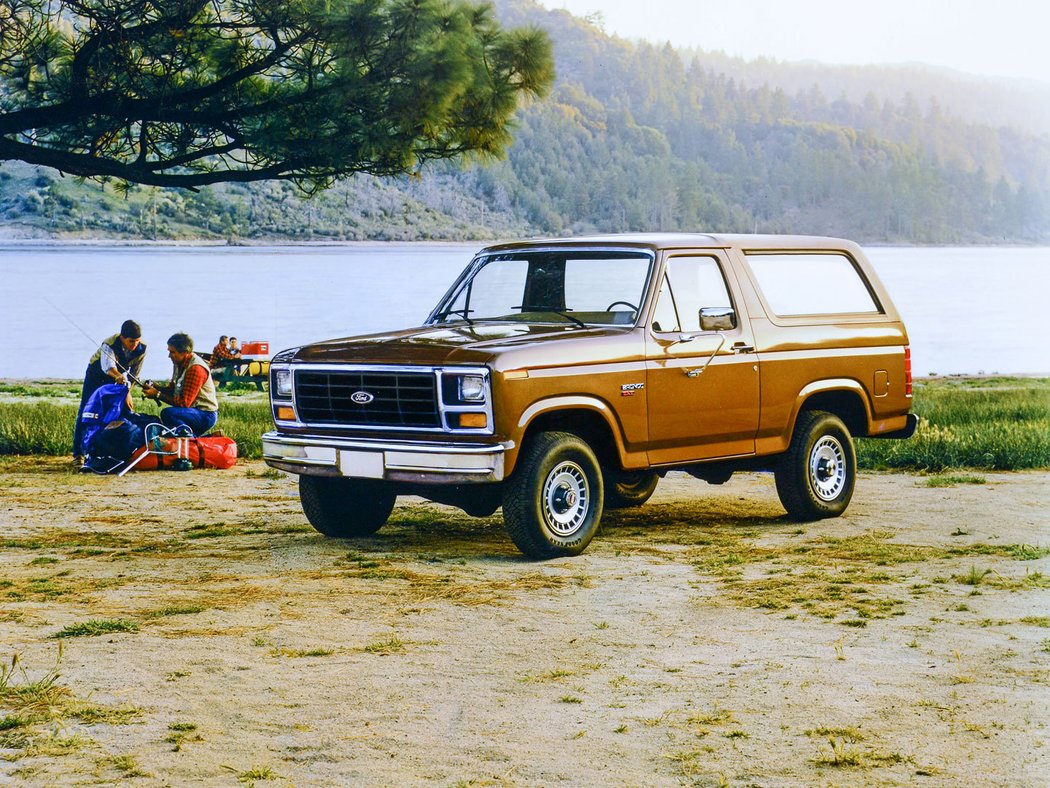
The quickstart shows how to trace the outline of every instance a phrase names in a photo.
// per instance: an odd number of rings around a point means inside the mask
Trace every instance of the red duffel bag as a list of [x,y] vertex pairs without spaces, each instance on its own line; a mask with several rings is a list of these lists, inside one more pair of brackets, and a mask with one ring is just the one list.
[[[226,437],[204,437],[200,438],[161,438],[156,440],[160,445],[148,453],[145,447],[138,449],[127,462],[132,470],[150,470],[170,468],[180,459],[189,459],[195,467],[204,467],[226,469],[235,466],[237,459],[237,445],[233,439]],[[158,448],[162,453],[156,453]]]

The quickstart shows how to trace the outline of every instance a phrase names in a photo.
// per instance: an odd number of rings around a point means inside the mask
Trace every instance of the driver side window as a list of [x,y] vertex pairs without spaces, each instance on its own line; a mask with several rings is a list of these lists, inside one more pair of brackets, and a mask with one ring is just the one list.
[[663,283],[654,314],[653,329],[659,332],[700,332],[699,309],[707,307],[732,307],[731,300],[718,262],[714,257],[698,256],[694,257],[674,257],[668,260]]

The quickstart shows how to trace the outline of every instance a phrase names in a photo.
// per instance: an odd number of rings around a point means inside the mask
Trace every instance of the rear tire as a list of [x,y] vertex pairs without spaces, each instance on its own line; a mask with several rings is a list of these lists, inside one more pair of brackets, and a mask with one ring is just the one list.
[[372,535],[386,522],[392,511],[397,496],[389,485],[377,480],[310,476],[302,474],[299,478],[299,490],[302,507],[309,522],[318,531],[327,536],[338,538],[352,538]]
[[856,462],[854,446],[848,428],[836,415],[822,411],[806,411],[799,415],[788,451],[781,457],[775,471],[776,488],[780,499],[791,518],[800,521],[809,521],[839,516],[845,511],[852,497],[856,475]]
[[523,449],[513,473],[505,484],[503,506],[505,527],[517,547],[527,556],[534,559],[544,559],[581,554],[599,529],[603,505],[603,479],[598,461],[588,444],[574,434],[562,432],[542,432],[535,435]]
[[623,471],[616,470],[605,473],[605,492],[604,505],[606,509],[619,509],[637,507],[645,504],[654,493],[660,479],[660,475],[652,471]]

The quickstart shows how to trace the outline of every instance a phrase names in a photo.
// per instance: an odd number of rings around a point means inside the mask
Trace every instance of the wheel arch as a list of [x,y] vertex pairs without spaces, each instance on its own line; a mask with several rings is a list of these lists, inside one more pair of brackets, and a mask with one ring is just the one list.
[[858,381],[850,379],[835,379],[829,380],[817,381],[805,387],[800,393],[797,406],[791,421],[791,429],[788,433],[789,438],[793,433],[799,417],[801,413],[818,410],[831,413],[842,419],[853,437],[861,437],[869,434],[872,417],[866,390]]
[[[626,452],[620,428],[613,411],[606,402],[596,398],[575,396],[553,398],[536,403],[524,411],[518,425],[520,438],[515,445],[520,448],[536,433],[546,431],[557,431],[575,434],[589,444],[601,464],[623,467]],[[514,456],[507,458],[506,476],[512,474],[517,461],[517,451]]]

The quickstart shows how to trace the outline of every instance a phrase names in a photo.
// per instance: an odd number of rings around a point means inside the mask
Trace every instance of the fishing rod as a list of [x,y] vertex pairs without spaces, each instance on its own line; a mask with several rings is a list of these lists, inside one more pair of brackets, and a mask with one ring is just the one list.
[[[71,317],[45,296],[42,295],[41,298],[75,328],[96,348],[101,350],[105,344],[96,342],[93,337],[74,321]],[[131,371],[129,367],[122,365],[114,353],[113,358],[114,363],[119,370],[134,384],[138,384],[141,388],[145,388],[143,381],[139,380]]]

